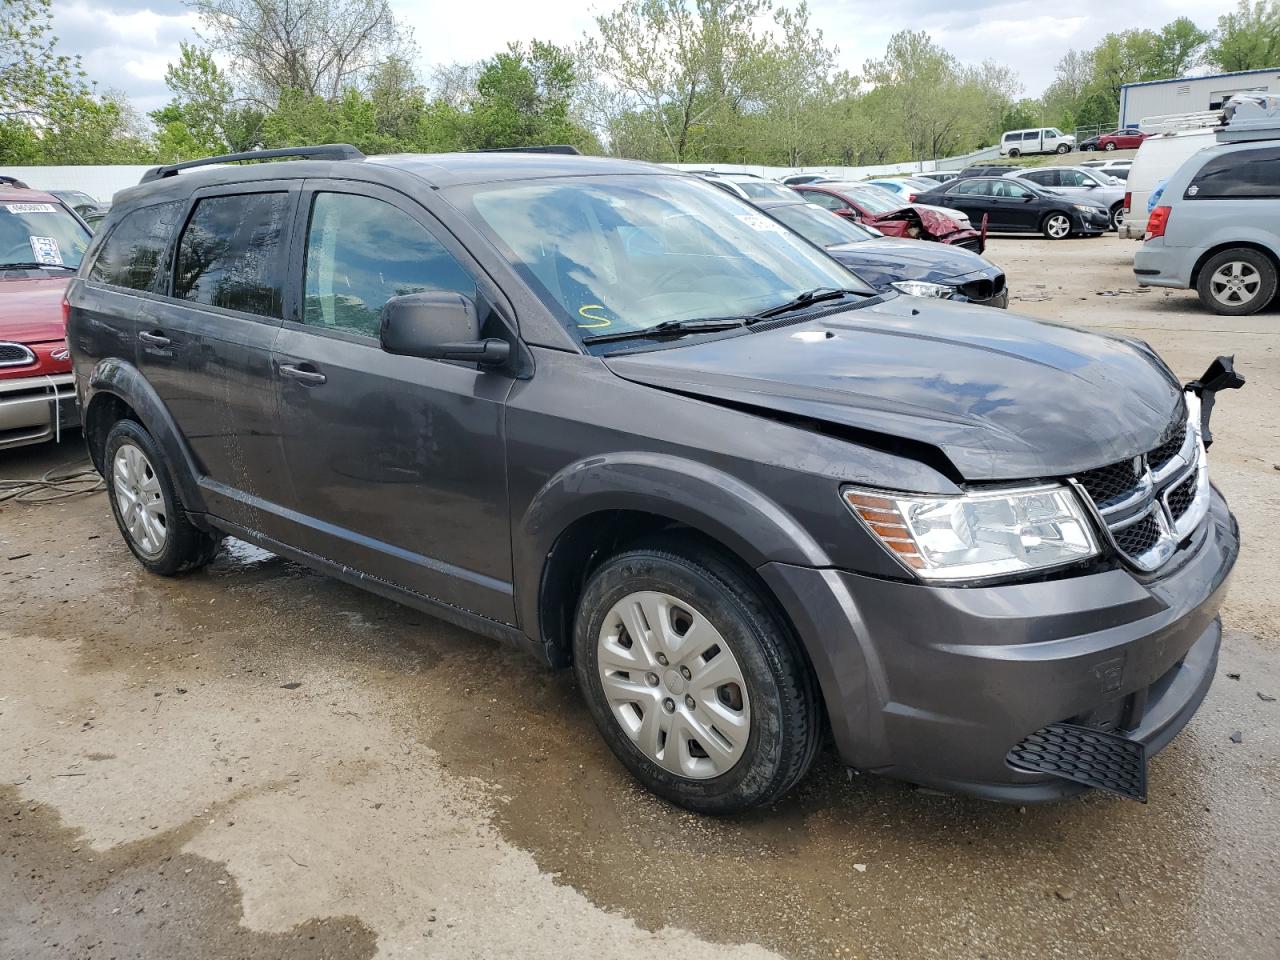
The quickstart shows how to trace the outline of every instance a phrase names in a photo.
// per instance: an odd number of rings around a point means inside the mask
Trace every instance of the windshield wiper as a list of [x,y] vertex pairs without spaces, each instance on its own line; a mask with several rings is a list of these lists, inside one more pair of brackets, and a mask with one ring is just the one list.
[[0,269],[61,269],[74,271],[78,268],[62,264],[55,264],[32,262],[20,262],[16,263],[0,262]]
[[665,321],[652,326],[633,330],[613,332],[584,337],[583,344],[602,343],[635,339],[657,339],[682,336],[687,334],[731,329],[744,326],[753,321],[754,317],[712,317]]
[[872,295],[865,292],[851,289],[822,287],[806,291],[786,302],[760,312],[752,318],[752,322],[769,319],[796,310],[805,308],[813,304],[842,298],[847,295],[868,296]]

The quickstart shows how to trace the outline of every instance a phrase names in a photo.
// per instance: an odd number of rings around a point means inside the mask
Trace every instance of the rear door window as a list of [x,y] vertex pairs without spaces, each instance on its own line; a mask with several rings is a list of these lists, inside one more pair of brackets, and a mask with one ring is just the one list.
[[1224,153],[1206,162],[1187,187],[1185,198],[1193,199],[1280,198],[1280,148],[1269,147]]
[[475,299],[478,291],[473,277],[423,225],[390,203],[374,198],[342,193],[324,192],[315,194],[307,237],[303,322],[316,327],[340,330],[375,338],[379,335],[380,310],[390,298],[425,291],[450,291]]
[[284,241],[290,198],[284,191],[200,198],[180,240],[174,282],[174,297],[217,307],[273,318],[280,318],[285,267]]
[[109,285],[140,291],[156,291],[158,275],[160,290],[166,285],[167,269],[160,268],[161,259],[170,241],[181,206],[178,200],[142,208],[126,214],[107,237],[89,272],[89,279]]

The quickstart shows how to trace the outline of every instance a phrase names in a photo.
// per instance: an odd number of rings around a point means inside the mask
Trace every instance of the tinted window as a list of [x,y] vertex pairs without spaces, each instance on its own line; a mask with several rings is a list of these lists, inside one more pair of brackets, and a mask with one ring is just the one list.
[[1038,140],[1040,136],[1039,131],[1028,131],[1023,134],[1022,141],[1034,141]]
[[[180,211],[180,202],[174,201],[139,209],[125,215],[107,237],[89,273],[90,279],[111,285],[150,292],[156,289],[157,268],[170,238]],[[167,270],[163,270],[160,286],[164,288]]]
[[984,180],[968,179],[960,181],[950,192],[954,194],[976,196],[985,195],[989,195],[989,182]]
[[1014,132],[1004,134],[1004,139],[1007,141],[1013,141],[1018,140],[1020,142],[1021,134]]
[[313,203],[307,242],[304,300],[304,323],[377,337],[381,307],[393,297],[424,291],[453,291],[475,299],[477,286],[465,269],[427,229],[395,206],[377,199],[346,194],[319,193]]
[[840,199],[830,194],[816,191],[801,191],[802,196],[810,202],[829,210],[838,210],[846,208],[848,205]]
[[1058,180],[1058,171],[1030,171],[1021,175],[1026,179],[1039,184],[1049,186],[1056,185]]
[[1261,149],[1239,151],[1222,154],[1209,160],[1193,178],[1186,191],[1185,197],[1197,199],[1228,198],[1280,198],[1280,148],[1270,147]]
[[281,316],[282,278],[285,267],[282,241],[289,204],[288,193],[257,193],[206,198],[199,201],[180,241],[174,287],[175,297],[210,305],[271,317]]
[[812,204],[802,202],[776,206],[768,209],[769,214],[811,242],[824,247],[870,239],[875,235],[870,231],[848,220],[833,215],[829,212]]
[[997,197],[1020,199],[1034,195],[1029,189],[1010,180],[989,181],[990,192]]

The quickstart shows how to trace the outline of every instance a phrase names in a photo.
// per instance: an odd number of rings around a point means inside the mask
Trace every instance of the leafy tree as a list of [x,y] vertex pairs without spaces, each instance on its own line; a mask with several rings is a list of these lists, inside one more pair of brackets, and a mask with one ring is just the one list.
[[200,16],[210,48],[230,55],[235,76],[247,94],[261,106],[276,107],[286,90],[337,101],[349,87],[362,87],[379,66],[393,56],[402,56],[411,44],[403,27],[396,22],[388,0],[188,0],[189,5]]
[[1273,0],[1241,0],[1236,10],[1220,17],[1206,52],[1206,60],[1224,71],[1240,71],[1280,66],[1280,2]]
[[758,91],[762,41],[754,32],[754,22],[763,10],[761,0],[625,0],[614,12],[596,17],[599,37],[590,41],[591,55],[597,67],[631,100],[626,133],[633,138],[647,122],[653,133],[643,139],[659,144],[662,150],[648,155],[681,162],[690,155],[691,139],[717,115],[736,115]]
[[826,46],[821,29],[810,27],[808,6],[803,2],[793,11],[780,7],[773,16],[782,38],[765,49],[763,64],[760,103],[767,138],[778,162],[794,166],[804,162],[815,146],[815,134],[823,122],[824,107],[833,94],[832,79],[839,48]]
[[475,149],[562,143],[583,147],[598,147],[590,133],[570,118],[570,103],[576,83],[576,74],[571,53],[553,44],[534,40],[527,48],[522,44],[510,44],[507,50],[483,62],[476,84],[476,94],[471,106],[466,138],[468,146]]
[[178,62],[170,64],[166,71],[166,83],[175,97],[166,106],[149,114],[159,131],[157,138],[157,155],[165,161],[252,149],[260,144],[263,120],[263,112],[235,100],[231,83],[207,51],[182,41]]

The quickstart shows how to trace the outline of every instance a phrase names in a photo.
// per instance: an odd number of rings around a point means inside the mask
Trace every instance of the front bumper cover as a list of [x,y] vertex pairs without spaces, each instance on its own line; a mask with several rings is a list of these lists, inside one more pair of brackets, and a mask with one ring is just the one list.
[[0,450],[47,441],[59,437],[61,431],[78,427],[79,419],[73,373],[59,373],[0,380]]
[[1039,582],[960,588],[882,580],[845,572],[767,563],[760,571],[789,613],[817,671],[840,757],[851,766],[946,790],[1019,803],[1045,801],[1080,792],[1086,787],[1057,777],[1016,769],[1006,761],[1010,749],[1049,724],[1068,722],[1119,730],[1146,745],[1147,756],[1159,751],[1189,721],[1212,682],[1221,635],[1217,614],[1240,546],[1235,521],[1215,489],[1208,518],[1174,560],[1152,578],[1121,569]]

